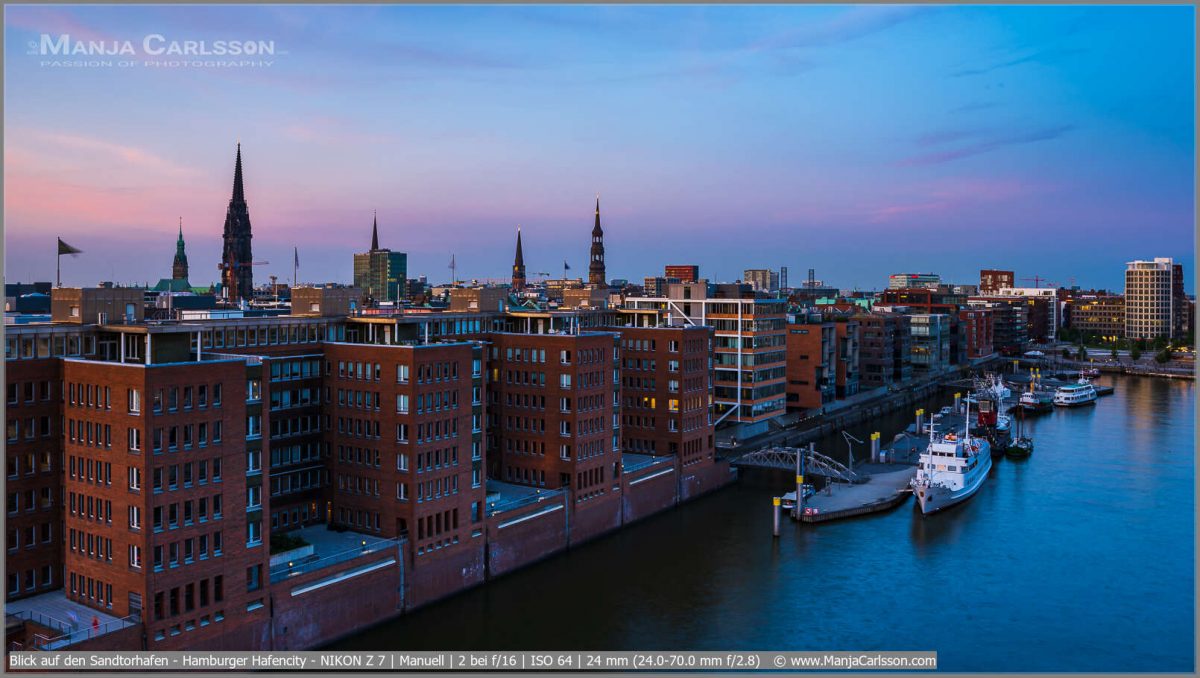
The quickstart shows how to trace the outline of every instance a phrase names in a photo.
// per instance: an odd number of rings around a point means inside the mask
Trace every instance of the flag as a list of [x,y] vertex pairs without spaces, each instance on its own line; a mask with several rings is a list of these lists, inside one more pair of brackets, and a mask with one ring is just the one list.
[[570,270],[570,267],[568,263],[564,260],[564,270]]
[[74,255],[82,252],[83,251],[66,243],[60,238],[58,238],[58,255],[69,254]]

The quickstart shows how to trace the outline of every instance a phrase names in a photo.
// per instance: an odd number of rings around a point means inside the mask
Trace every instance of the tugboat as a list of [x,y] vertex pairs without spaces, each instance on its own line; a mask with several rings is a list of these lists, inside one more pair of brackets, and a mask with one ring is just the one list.
[[951,431],[938,437],[934,425],[930,429],[930,439],[926,451],[921,454],[917,473],[909,483],[923,515],[934,513],[969,499],[982,486],[992,465],[990,445],[986,439],[972,438],[970,434],[970,414],[968,405],[966,428],[961,437]]

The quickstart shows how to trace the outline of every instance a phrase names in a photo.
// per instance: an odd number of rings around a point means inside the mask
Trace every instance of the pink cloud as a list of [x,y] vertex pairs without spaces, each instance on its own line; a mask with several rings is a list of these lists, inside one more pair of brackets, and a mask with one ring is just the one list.
[[33,32],[56,35],[69,34],[74,40],[97,41],[111,41],[116,39],[111,35],[80,23],[75,17],[66,12],[57,9],[25,6],[25,7],[9,7],[5,17],[7,25]]

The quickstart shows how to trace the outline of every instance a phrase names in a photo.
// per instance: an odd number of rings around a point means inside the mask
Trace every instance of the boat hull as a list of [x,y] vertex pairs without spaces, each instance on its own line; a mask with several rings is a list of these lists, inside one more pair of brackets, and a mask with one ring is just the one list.
[[923,515],[929,515],[949,508],[965,501],[975,494],[983,484],[992,467],[991,454],[983,454],[980,458],[984,466],[977,476],[975,482],[959,490],[952,490],[940,485],[921,486],[913,488],[913,492],[917,499],[917,504]]

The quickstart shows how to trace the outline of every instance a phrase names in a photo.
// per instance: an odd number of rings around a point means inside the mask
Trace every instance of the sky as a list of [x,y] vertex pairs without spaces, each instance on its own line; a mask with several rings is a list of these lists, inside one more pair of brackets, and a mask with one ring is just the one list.
[[[1194,275],[1194,8],[1189,6],[321,6],[5,6],[5,12],[4,207],[6,281],[53,280],[56,235],[85,253],[62,259],[64,285],[150,281],[169,276],[181,217],[193,285],[215,282],[237,142],[241,141],[253,237],[256,281],[292,279],[293,247],[299,250],[301,282],[350,281],[353,254],[369,248],[372,216],[377,210],[382,246],[408,253],[409,275],[447,281],[453,253],[459,279],[507,278],[519,224],[528,273],[586,275],[595,196],[600,194],[608,276],[638,281],[670,264],[696,264],[710,280],[738,280],[744,268],[787,268],[793,285],[814,267],[818,279],[843,288],[879,289],[890,273],[934,271],[953,282],[977,283],[979,268],[1015,269],[1020,282],[1121,290],[1125,261],[1172,256]],[[155,55],[146,50],[179,41],[273,41],[274,54],[252,57]],[[53,55],[42,48],[45,36],[134,48],[132,56]]]

